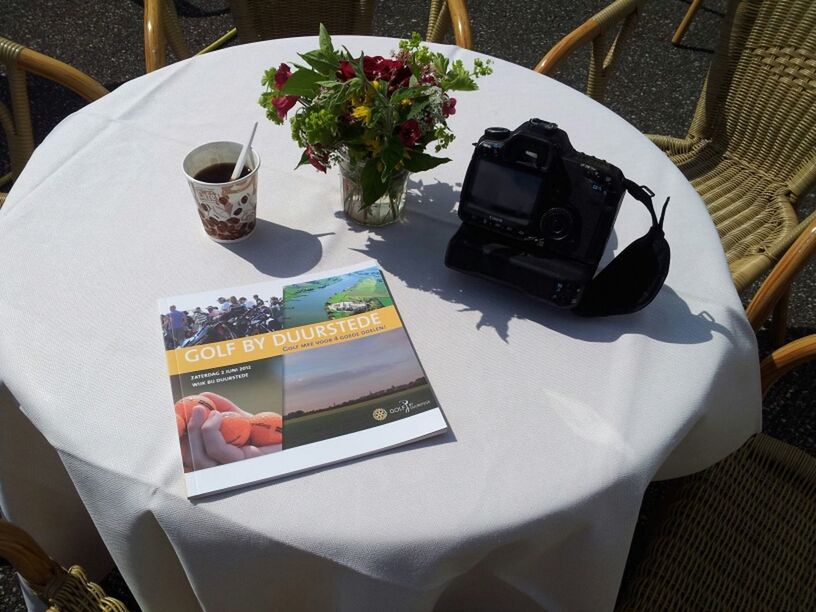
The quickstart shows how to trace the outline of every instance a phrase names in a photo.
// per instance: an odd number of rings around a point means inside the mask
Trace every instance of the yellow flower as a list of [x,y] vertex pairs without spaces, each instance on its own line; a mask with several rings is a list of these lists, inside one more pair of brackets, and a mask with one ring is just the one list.
[[401,100],[400,104],[403,106],[409,106],[413,103],[412,102],[410,98],[405,98]]
[[356,119],[362,120],[367,126],[370,123],[372,111],[371,107],[364,105],[360,105],[354,107],[351,114]]

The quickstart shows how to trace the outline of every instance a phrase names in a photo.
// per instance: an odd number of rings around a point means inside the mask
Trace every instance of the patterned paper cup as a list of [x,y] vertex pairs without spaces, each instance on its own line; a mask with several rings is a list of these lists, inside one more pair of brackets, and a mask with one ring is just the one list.
[[184,159],[183,168],[197,205],[199,215],[208,236],[215,241],[221,243],[234,243],[248,238],[253,232],[256,226],[257,184],[257,174],[260,164],[260,156],[251,148],[245,164],[251,170],[248,175],[232,181],[218,182],[208,182],[194,178],[202,171],[218,164],[227,164],[234,166],[242,148],[241,144],[233,142],[210,142],[193,149]]

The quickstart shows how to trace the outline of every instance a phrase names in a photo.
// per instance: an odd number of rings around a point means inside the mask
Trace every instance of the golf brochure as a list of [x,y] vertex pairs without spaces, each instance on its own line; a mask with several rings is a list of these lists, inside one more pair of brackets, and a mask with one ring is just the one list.
[[288,279],[159,299],[159,308],[188,497],[194,497],[272,479],[384,450],[447,431],[446,421],[406,332],[381,271],[370,260],[354,266]]

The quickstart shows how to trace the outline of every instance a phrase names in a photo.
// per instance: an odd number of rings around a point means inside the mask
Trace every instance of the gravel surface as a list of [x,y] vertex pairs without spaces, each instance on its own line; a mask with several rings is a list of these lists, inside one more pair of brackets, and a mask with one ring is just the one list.
[[[686,131],[722,24],[725,0],[706,0],[679,48],[668,42],[688,7],[688,0],[650,0],[624,55],[607,95],[607,105],[641,131],[682,136]],[[101,0],[91,3],[74,0],[4,0],[0,6],[0,34],[80,68],[111,89],[144,73],[141,2],[130,0]],[[556,41],[608,3],[601,0],[550,0],[546,3],[515,0],[471,0],[469,7],[476,50],[531,68]],[[816,455],[816,364],[800,369],[779,383],[766,399],[764,413],[766,432]],[[233,26],[224,0],[175,0],[191,48],[201,48]],[[83,105],[80,99],[41,79],[32,76],[30,93],[37,142],[41,141],[56,124]],[[424,32],[427,16],[427,1],[397,3],[378,0],[374,31],[377,35],[403,37],[414,31]],[[795,285],[788,330],[789,339],[816,332],[816,262],[811,263]],[[0,561],[0,611],[24,610],[17,583],[9,567]],[[561,68],[555,77],[575,88],[584,90],[588,53],[579,53]],[[136,606],[117,572],[111,573],[104,585],[110,592]],[[7,171],[6,146],[0,134],[0,176]],[[0,100],[9,100],[5,79],[0,77]],[[815,197],[803,201],[803,215],[813,210]],[[761,352],[767,352],[765,337],[760,333]]]

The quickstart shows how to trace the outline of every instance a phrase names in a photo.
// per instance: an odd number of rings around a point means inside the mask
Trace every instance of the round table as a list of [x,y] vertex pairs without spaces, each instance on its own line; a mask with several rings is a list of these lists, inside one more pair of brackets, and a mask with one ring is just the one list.
[[[447,153],[453,162],[411,177],[404,222],[375,230],[351,225],[342,217],[338,174],[293,169],[301,154],[286,128],[267,123],[257,102],[263,70],[318,46],[314,37],[238,46],[184,61],[127,83],[62,122],[35,152],[0,212],[0,378],[7,387],[2,413],[2,510],[67,560],[98,566],[103,542],[143,608],[155,610],[431,610],[439,599],[471,594],[551,610],[610,609],[614,603],[643,493],[650,480],[701,470],[731,452],[761,427],[756,343],[736,293],[714,228],[698,195],[667,158],[630,124],[574,89],[499,59],[476,93],[462,93],[450,124],[457,137]],[[367,256],[382,267],[410,335],[451,427],[445,436],[302,475],[194,501],[186,498],[156,304],[158,298],[291,276],[357,263]],[[584,320],[512,291],[450,270],[442,264],[446,244],[459,225],[455,207],[473,144],[487,126],[516,127],[533,116],[555,122],[568,133],[576,149],[613,162],[633,181],[653,187],[658,202],[671,195],[665,227],[672,250],[672,268],[660,295],[644,311],[626,316]],[[207,140],[241,140],[258,119],[255,146],[261,157],[258,228],[251,240],[228,247],[205,236],[180,166],[186,152]],[[603,261],[645,232],[650,219],[641,205],[626,196]],[[396,40],[337,36],[334,44],[386,55]],[[454,47],[433,47],[470,63],[478,54]]]

